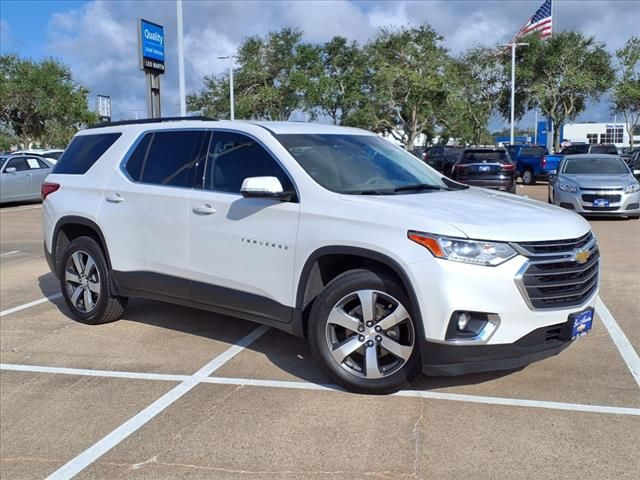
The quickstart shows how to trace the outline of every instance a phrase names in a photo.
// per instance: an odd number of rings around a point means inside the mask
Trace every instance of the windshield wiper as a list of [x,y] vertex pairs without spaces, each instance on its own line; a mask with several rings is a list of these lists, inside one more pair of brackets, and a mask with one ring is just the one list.
[[393,190],[380,190],[370,189],[368,190],[357,190],[341,192],[345,194],[358,195],[388,195],[393,193]]
[[413,184],[409,185],[406,185],[394,188],[393,192],[409,191],[414,190],[446,190],[446,188],[435,185],[429,184]]

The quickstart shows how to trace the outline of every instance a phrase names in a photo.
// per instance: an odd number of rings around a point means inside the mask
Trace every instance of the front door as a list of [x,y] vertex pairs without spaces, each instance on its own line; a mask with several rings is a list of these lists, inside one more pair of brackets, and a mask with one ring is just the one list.
[[294,303],[293,284],[294,256],[300,209],[297,196],[287,202],[270,199],[244,198],[239,192],[244,178],[260,176],[274,176],[279,179],[284,189],[294,191],[294,185],[283,168],[266,149],[254,139],[244,134],[227,131],[214,131],[203,177],[203,188],[192,191],[189,209],[189,265],[192,272],[192,296],[195,301],[260,315],[275,320],[284,321]]
[[31,197],[31,175],[29,165],[24,157],[9,158],[5,164],[2,174],[2,182],[1,189],[2,201],[6,202],[24,200]]

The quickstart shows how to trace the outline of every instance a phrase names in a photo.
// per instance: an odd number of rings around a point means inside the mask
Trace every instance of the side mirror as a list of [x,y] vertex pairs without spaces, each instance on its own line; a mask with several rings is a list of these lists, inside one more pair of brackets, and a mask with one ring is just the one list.
[[292,192],[285,192],[278,178],[267,176],[262,177],[251,177],[244,179],[240,191],[243,197],[248,198],[268,198],[282,200],[290,200],[292,196]]
[[550,170],[548,174],[550,175],[548,176],[553,176],[557,175],[557,170]]
[[15,173],[17,171],[15,167],[7,167],[4,172],[7,173]]

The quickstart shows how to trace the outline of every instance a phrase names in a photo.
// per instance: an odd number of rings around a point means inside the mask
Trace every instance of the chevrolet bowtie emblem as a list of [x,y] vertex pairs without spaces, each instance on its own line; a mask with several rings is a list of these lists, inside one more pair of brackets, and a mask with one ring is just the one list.
[[578,250],[574,251],[573,257],[574,261],[578,263],[578,264],[582,264],[586,263],[590,256],[590,254],[589,250],[585,250],[581,249],[582,250]]

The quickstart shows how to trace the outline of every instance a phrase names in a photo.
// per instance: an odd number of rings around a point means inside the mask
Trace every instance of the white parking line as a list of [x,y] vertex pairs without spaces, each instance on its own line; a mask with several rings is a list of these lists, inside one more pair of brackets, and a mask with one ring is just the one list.
[[7,252],[0,254],[0,258],[12,255],[13,255],[21,252],[19,251],[11,251]]
[[125,439],[167,408],[241,351],[261,336],[269,329],[265,326],[260,326],[243,338],[235,345],[204,366],[198,371],[123,424],[118,427],[82,453],[54,472],[47,478],[51,480],[70,479]]
[[596,310],[623,359],[638,385],[640,387],[640,358],[628,339],[614,318],[609,310],[598,296],[596,306]]
[[[640,416],[640,408],[582,404],[536,400],[484,396],[427,391],[403,390],[393,396],[431,399],[435,400],[454,401],[495,405],[500,405],[595,413]],[[84,369],[8,364],[0,364],[0,370],[25,372],[58,374],[131,379],[182,382],[193,382],[193,376],[184,375],[149,373]],[[338,386],[329,384],[318,384],[302,382],[206,376],[199,379],[196,383],[274,388],[302,390],[346,392]],[[217,369],[244,348],[239,345],[230,348],[207,365],[207,367]]]
[[0,312],[0,318],[10,314],[42,304],[56,299],[61,297],[62,295],[61,293],[57,293],[52,295],[24,304],[4,310]]

